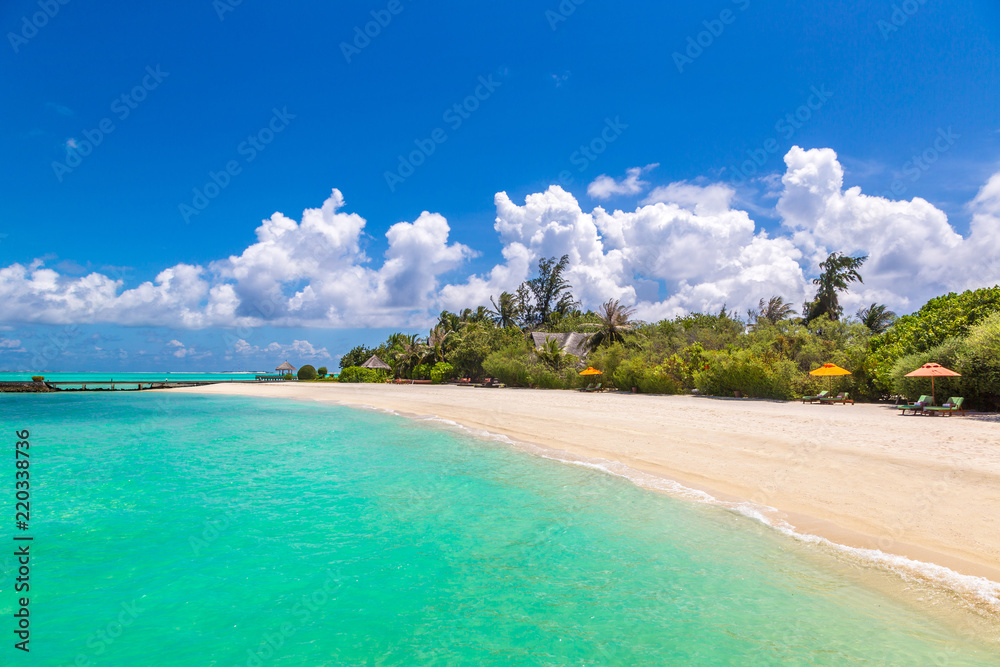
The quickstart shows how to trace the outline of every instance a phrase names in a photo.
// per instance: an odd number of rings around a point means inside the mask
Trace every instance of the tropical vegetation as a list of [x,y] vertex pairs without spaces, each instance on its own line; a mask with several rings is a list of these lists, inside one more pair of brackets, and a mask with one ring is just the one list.
[[[847,316],[840,301],[853,284],[863,282],[860,270],[866,259],[833,252],[821,265],[814,298],[804,304],[800,316],[782,295],[764,295],[744,319],[722,308],[718,313],[694,313],[654,322],[638,321],[634,309],[613,298],[594,310],[581,310],[566,276],[568,257],[541,259],[535,276],[515,290],[490,297],[489,305],[441,314],[425,336],[396,332],[376,347],[357,346],[341,357],[341,382],[382,381],[390,377],[446,382],[457,378],[494,378],[510,386],[569,389],[589,384],[594,378],[581,378],[579,371],[589,365],[604,372],[598,379],[604,387],[636,392],[668,394],[690,392],[722,396],[743,396],[785,400],[827,389],[829,380],[809,373],[828,361],[850,370],[853,374],[831,380],[834,391],[849,391],[856,400],[877,401],[900,395],[911,399],[930,390],[927,379],[904,378],[906,373],[931,360],[960,372],[963,377],[937,381],[938,395],[964,395],[967,406],[1000,410],[1000,286],[938,296],[912,314],[898,317],[883,304],[873,303]],[[551,334],[577,333],[586,339],[579,356],[570,355],[555,337],[531,336],[540,332]],[[374,354],[392,369],[381,373],[356,368]]]

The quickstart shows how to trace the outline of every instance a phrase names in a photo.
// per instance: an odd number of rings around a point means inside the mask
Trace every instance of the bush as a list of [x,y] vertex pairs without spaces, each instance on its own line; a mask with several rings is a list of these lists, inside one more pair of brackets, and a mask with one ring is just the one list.
[[736,391],[748,397],[788,400],[793,398],[792,380],[797,372],[794,363],[788,360],[778,360],[768,363],[761,358],[747,351],[739,350],[731,352],[720,352],[706,355],[708,368],[695,373],[695,383],[700,392],[710,395],[721,396],[733,396]]
[[613,374],[611,379],[617,388],[625,390],[635,387],[642,393],[661,394],[677,394],[682,392],[684,387],[680,379],[676,375],[675,356],[659,365],[651,365],[642,359],[638,358],[627,359],[618,366]]
[[[966,345],[960,338],[953,338],[928,350],[907,355],[897,360],[891,371],[892,392],[914,400],[921,395],[930,395],[932,391],[931,377],[907,378],[906,374],[915,370],[927,363],[938,363],[950,369],[956,369],[958,359],[965,353]],[[934,384],[936,393],[954,395],[963,390],[961,386],[961,378],[942,379],[936,377]]]
[[317,372],[315,368],[311,365],[306,364],[298,369],[297,376],[299,380],[313,380],[317,378]]
[[317,374],[320,379],[325,378],[328,373],[328,369],[324,366],[317,369]]
[[355,366],[343,368],[337,379],[340,383],[381,383],[385,382],[388,376],[387,371],[383,370],[372,369]]
[[484,372],[487,376],[495,378],[510,386],[520,386],[525,387],[532,383],[529,373],[529,366],[527,362],[527,352],[522,345],[516,344],[490,354],[485,358],[482,364]]
[[957,360],[955,370],[962,373],[962,390],[966,399],[981,409],[1000,410],[1000,312],[989,317],[971,329]]
[[44,376],[32,376],[32,378],[31,378],[33,382],[43,382],[44,380]]
[[296,379],[296,376],[290,373],[287,373],[282,376],[283,381],[284,380],[292,380]]
[[930,350],[951,338],[963,338],[969,334],[972,328],[1000,310],[1000,286],[963,292],[959,294],[953,293],[931,299],[914,314],[901,316],[888,331],[871,339],[872,366],[876,384],[880,388],[887,390],[894,386],[894,372],[896,363],[905,356]]
[[452,364],[444,362],[439,362],[430,370],[430,378],[434,384],[440,384],[445,380],[453,377],[454,367]]

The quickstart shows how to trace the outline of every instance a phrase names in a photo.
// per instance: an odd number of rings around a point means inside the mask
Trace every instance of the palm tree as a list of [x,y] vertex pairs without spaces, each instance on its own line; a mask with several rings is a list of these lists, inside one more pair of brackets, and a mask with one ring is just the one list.
[[886,331],[895,321],[897,317],[895,313],[887,309],[887,306],[873,303],[869,306],[858,310],[856,315],[859,320],[863,324],[875,334],[880,334]]
[[815,297],[811,303],[804,304],[804,315],[807,322],[826,314],[833,320],[838,320],[843,310],[839,303],[839,293],[847,291],[851,283],[858,282],[863,283],[862,277],[857,271],[866,260],[868,256],[854,257],[845,256],[841,253],[831,253],[825,261],[820,264],[821,274],[811,282],[819,287]]
[[448,329],[440,324],[430,331],[427,341],[427,356],[429,356],[431,361],[438,362],[444,360],[448,351],[447,344],[451,339],[455,331]]
[[796,314],[790,303],[785,303],[782,296],[772,296],[767,302],[761,297],[757,309],[748,309],[747,313],[749,319],[752,324],[762,319],[766,320],[774,324]]
[[501,328],[516,328],[522,312],[516,296],[508,292],[502,292],[499,298],[499,304],[491,297],[490,299],[493,306],[493,310],[489,312],[495,324]]
[[630,318],[634,315],[634,308],[628,307],[620,303],[619,299],[613,299],[601,305],[596,314],[600,321],[599,324],[591,325],[599,328],[588,340],[588,346],[592,351],[603,345],[610,345],[616,342],[626,343],[626,335],[634,331],[635,325]]
[[558,371],[562,364],[564,357],[563,353],[556,338],[548,338],[542,346],[534,350],[536,356],[544,363],[554,370]]
[[422,340],[415,334],[407,336],[403,335],[398,341],[400,348],[393,354],[398,363],[396,371],[401,375],[411,371],[423,361],[426,355],[426,346]]

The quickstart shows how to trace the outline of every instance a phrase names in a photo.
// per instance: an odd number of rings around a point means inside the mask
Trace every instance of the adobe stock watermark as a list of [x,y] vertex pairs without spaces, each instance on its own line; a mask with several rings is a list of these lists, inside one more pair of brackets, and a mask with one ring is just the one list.
[[212,5],[220,21],[224,21],[226,17],[226,14],[233,12],[238,6],[242,4],[243,0],[213,0]]
[[888,20],[880,19],[876,22],[884,41],[888,41],[891,35],[900,30],[909,20],[913,16],[926,4],[926,0],[903,0],[901,3],[892,3],[892,11]]
[[342,41],[339,46],[342,53],[347,63],[351,63],[353,58],[358,55],[371,44],[374,39],[381,35],[383,30],[391,24],[395,17],[402,13],[405,8],[401,0],[389,0],[385,8],[371,11],[372,20],[367,22],[363,26],[355,26],[353,38],[351,42]]
[[312,620],[313,615],[329,603],[334,597],[341,585],[339,571],[328,570],[326,579],[323,584],[311,593],[302,595],[290,610],[291,615],[295,617],[296,622],[286,621],[279,626],[263,634],[256,648],[246,650],[247,659],[244,664],[248,667],[260,667],[275,657],[290,637]]
[[879,196],[889,199],[903,195],[907,190],[907,181],[911,184],[915,183],[946,153],[951,149],[961,136],[954,131],[951,125],[947,129],[938,128],[937,135],[929,147],[914,155],[901,166],[902,177],[894,179],[888,190],[882,192]]
[[[52,168],[57,179],[61,183],[66,175],[73,171],[82,164],[83,158],[89,156],[116,128],[114,120],[110,117],[105,117],[99,121],[95,128],[83,131],[80,139],[70,139],[67,143],[67,155],[64,162],[52,161]],[[120,121],[126,120],[139,105],[169,76],[169,72],[163,72],[159,63],[154,69],[151,65],[145,68],[146,73],[138,84],[131,89],[115,98],[110,104],[110,113]]]
[[560,24],[568,20],[571,15],[575,13],[576,9],[587,0],[562,0],[555,10],[546,10],[545,15],[552,31],[556,31]]
[[[731,9],[722,9],[717,18],[706,20],[702,22],[705,29],[692,36],[688,36],[686,47],[683,52],[676,51],[671,55],[679,73],[683,74],[685,68],[703,55],[706,50],[710,48],[725,31],[727,26],[731,25],[735,22],[738,15]],[[731,0],[741,12],[747,10],[751,4],[751,0]]]
[[731,169],[733,175],[730,179],[730,183],[735,186],[744,185],[748,179],[758,174],[773,155],[777,154],[782,148],[779,137],[786,142],[790,141],[801,128],[812,119],[815,113],[820,111],[826,103],[835,94],[824,85],[811,86],[809,96],[803,104],[778,119],[774,126],[777,136],[770,137],[754,148],[746,150],[747,158],[737,167]]
[[36,3],[41,10],[21,17],[20,29],[17,33],[8,31],[7,37],[15,54],[19,53],[21,47],[25,45],[59,13],[62,7],[68,4],[71,0],[40,0]]
[[[114,644],[124,633],[126,629],[133,625],[140,614],[147,610],[139,607],[136,601],[120,603],[121,610],[110,620],[87,638],[85,644],[91,655],[96,658],[106,653],[110,646]],[[81,651],[76,655],[72,664],[76,667],[90,667],[100,663],[91,660],[87,653]]]
[[[607,150],[609,146],[617,140],[629,126],[621,121],[617,115],[614,119],[606,118],[604,126],[598,134],[588,143],[580,145],[578,149],[571,154],[569,158],[570,163],[577,167],[577,172],[582,173]],[[573,184],[575,180],[570,170],[563,170],[559,175],[559,182],[565,188]]]
[[242,173],[244,166],[253,162],[274,140],[277,135],[284,131],[297,116],[288,112],[287,107],[281,109],[273,108],[271,117],[267,123],[255,133],[250,135],[236,147],[236,152],[243,159],[230,159],[218,172],[209,170],[206,184],[192,189],[193,196],[190,203],[180,203],[178,206],[180,214],[186,224],[206,209],[231,183],[234,178]]
[[[397,187],[404,182],[435,153],[438,147],[450,138],[444,127],[436,127],[427,138],[414,140],[415,149],[404,155],[399,155],[397,168],[393,171],[384,171],[384,177],[391,192],[395,192]],[[452,131],[456,131],[480,108],[482,103],[489,99],[502,84],[494,79],[492,74],[478,77],[478,83],[471,94],[447,108],[442,115],[442,120]]]

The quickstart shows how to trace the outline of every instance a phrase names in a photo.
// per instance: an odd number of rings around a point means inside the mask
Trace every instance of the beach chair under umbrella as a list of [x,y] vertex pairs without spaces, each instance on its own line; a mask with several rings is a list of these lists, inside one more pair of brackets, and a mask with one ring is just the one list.
[[827,376],[829,379],[829,391],[832,391],[832,377],[835,376],[851,375],[851,372],[832,363],[827,363],[822,366],[811,371],[810,374],[816,376]]
[[923,365],[919,368],[905,375],[905,377],[930,377],[932,385],[931,405],[934,405],[934,381],[936,377],[961,377],[961,374],[950,370],[936,363],[928,363]]

